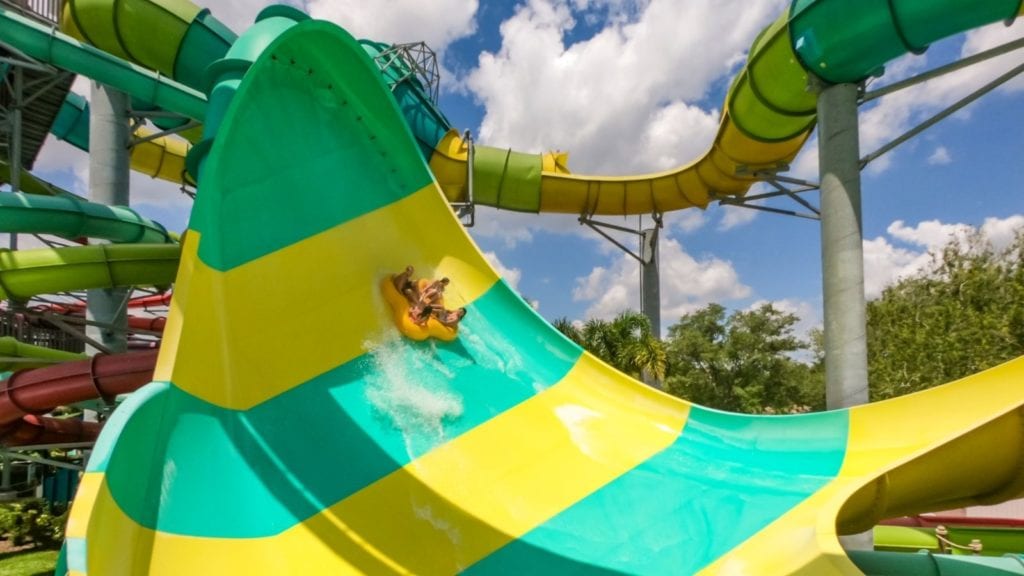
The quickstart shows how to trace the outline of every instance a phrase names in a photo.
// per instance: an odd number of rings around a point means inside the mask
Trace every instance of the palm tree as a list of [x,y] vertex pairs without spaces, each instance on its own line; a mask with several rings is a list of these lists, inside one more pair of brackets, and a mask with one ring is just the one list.
[[666,366],[666,354],[664,346],[651,332],[648,318],[635,311],[625,311],[612,320],[590,319],[580,328],[564,317],[555,321],[554,326],[569,338],[596,356],[623,372],[637,378],[646,374],[659,381],[663,380]]

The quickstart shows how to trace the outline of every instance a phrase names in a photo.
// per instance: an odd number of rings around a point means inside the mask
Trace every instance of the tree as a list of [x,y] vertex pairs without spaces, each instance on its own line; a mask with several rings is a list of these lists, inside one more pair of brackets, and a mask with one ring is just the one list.
[[638,379],[644,373],[650,374],[659,380],[665,378],[666,356],[664,345],[651,332],[649,321],[646,317],[635,311],[625,311],[611,321],[591,319],[579,327],[565,318],[560,318],[553,323],[554,327],[585,349],[621,371]]
[[867,303],[869,368],[872,400],[901,395],[948,382],[972,374],[1013,358],[1024,353],[1024,232],[1020,232],[1010,247],[997,251],[977,233],[962,241],[954,240],[933,256],[931,264],[914,276],[902,280],[885,290],[880,299]]
[[793,358],[796,353],[809,350],[810,345],[793,335],[793,328],[799,319],[796,315],[779,311],[770,304],[765,304],[753,310],[736,312],[729,316],[721,305],[711,304],[695,312],[684,316],[669,329],[667,390],[672,393],[707,406],[726,410],[753,413],[797,412],[823,408],[824,398],[820,371]]

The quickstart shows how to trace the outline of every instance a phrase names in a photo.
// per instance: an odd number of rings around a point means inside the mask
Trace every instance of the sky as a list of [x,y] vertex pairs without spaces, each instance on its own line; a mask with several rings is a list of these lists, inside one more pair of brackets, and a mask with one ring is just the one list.
[[[458,129],[470,129],[479,143],[529,152],[568,150],[570,170],[577,173],[619,175],[657,171],[688,163],[708,149],[716,132],[726,88],[745,60],[750,43],[789,3],[779,0],[377,0],[310,0],[295,3],[315,17],[334,21],[356,36],[394,43],[424,41],[438,54],[442,70],[440,107]],[[1018,78],[866,167],[862,179],[866,296],[876,299],[885,287],[928,264],[929,252],[971,229],[978,229],[997,246],[1004,246],[1024,224],[1021,153],[1024,149],[1024,79]],[[740,208],[715,205],[665,215],[660,247],[663,328],[712,301],[740,311],[768,302],[801,317],[800,332],[822,323],[819,222]],[[548,319],[610,318],[625,309],[639,309],[639,268],[633,259],[570,216],[516,214],[478,206],[472,236],[502,275]],[[863,106],[859,117],[862,156],[1016,65],[1022,58],[1018,51]],[[871,88],[902,79],[1024,35],[1024,23],[1008,27],[1000,23],[936,43],[926,54],[894,60]],[[185,229],[191,201],[173,185],[132,174],[132,204],[137,210],[175,230]],[[37,175],[87,196],[88,160],[85,154],[51,138],[36,164]],[[243,31],[265,3],[249,0],[211,0],[203,4],[236,31]],[[817,180],[817,142],[814,136],[786,175]],[[631,228],[651,225],[634,217],[606,218],[610,223]],[[790,201],[770,201],[769,206],[802,209]],[[75,88],[87,95],[88,84],[79,78]],[[817,205],[816,192],[805,197]]]

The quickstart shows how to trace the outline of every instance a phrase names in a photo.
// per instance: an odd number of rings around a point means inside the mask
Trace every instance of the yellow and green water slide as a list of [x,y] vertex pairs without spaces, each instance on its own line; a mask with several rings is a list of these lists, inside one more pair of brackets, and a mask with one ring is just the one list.
[[[67,530],[67,569],[71,575],[292,574],[929,574],[887,557],[844,553],[837,536],[865,531],[882,518],[1024,496],[1024,358],[926,392],[848,409],[796,416],[751,416],[718,412],[657,392],[613,370],[554,331],[496,274],[457,221],[403,113],[363,46],[334,24],[309,19],[292,8],[272,7],[213,66],[204,140],[189,157],[200,184],[182,254],[155,380],[121,404],[101,434],[76,498]],[[455,342],[413,342],[398,336],[377,286],[409,263],[422,275],[451,277],[448,304],[469,309]],[[927,559],[950,574],[1021,574],[974,558]],[[797,4],[787,21],[796,39],[797,22],[816,6]],[[735,102],[749,83],[750,65],[729,94]],[[953,10],[943,16],[973,25],[980,22]],[[852,22],[841,6],[828,22]],[[778,146],[807,137],[800,131]]]

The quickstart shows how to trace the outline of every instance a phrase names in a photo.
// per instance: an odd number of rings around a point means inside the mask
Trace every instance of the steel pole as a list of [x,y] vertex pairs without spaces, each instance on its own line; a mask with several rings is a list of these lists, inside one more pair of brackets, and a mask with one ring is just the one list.
[[[821,234],[824,313],[824,335],[827,408],[832,409],[853,406],[869,402],[868,385],[866,331],[866,314],[861,209],[861,191],[857,97],[859,89],[853,83],[827,86],[819,94],[818,103]],[[843,546],[848,549],[872,549],[872,533],[868,532],[840,537]]]
[[[658,237],[658,227],[641,231],[640,245],[641,275],[641,310],[649,321],[652,334],[660,340],[661,335],[660,308],[660,283]],[[654,375],[644,372],[641,377],[645,383],[657,389],[662,389],[662,383]]]
[[[14,104],[11,114],[12,127],[11,125],[9,152],[10,156],[10,182],[12,192],[21,192],[22,155],[24,87],[24,69],[20,66],[14,66],[13,73]],[[18,235],[12,231],[9,235],[9,246],[11,250],[18,250]]]
[[[96,82],[92,82],[90,109],[90,165],[89,177],[90,199],[100,204],[128,206],[129,202],[129,135],[128,100],[125,94]],[[109,327],[86,326],[86,334],[115,352],[127,351],[126,333],[127,325],[126,303],[128,292],[126,288],[87,290],[87,319],[109,325]],[[92,346],[87,346],[88,353],[94,354],[100,351]]]
[[868,402],[866,327],[866,308],[864,294],[864,277],[857,102],[857,86],[851,83],[826,87],[818,98],[822,255],[827,408],[848,407]]

